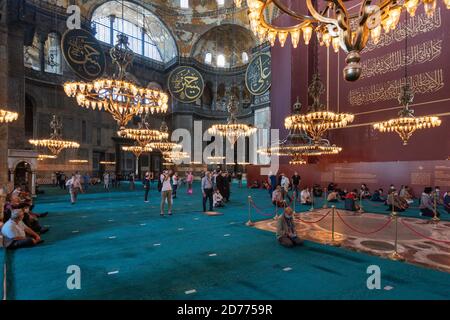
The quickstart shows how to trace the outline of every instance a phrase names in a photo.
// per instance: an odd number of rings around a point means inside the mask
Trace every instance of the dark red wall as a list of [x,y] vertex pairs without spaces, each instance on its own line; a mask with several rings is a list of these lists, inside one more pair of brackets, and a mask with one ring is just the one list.
[[[374,130],[370,124],[376,121],[385,120],[396,116],[400,108],[396,96],[387,100],[375,101],[367,101],[359,105],[351,104],[349,97],[350,91],[401,79],[404,75],[404,67],[394,70],[364,78],[354,82],[346,82],[342,76],[342,70],[345,65],[345,54],[342,50],[337,54],[330,48],[328,53],[326,47],[319,47],[319,68],[322,79],[329,92],[322,96],[322,101],[331,111],[349,112],[356,115],[354,124],[350,128],[331,130],[328,137],[331,142],[343,147],[341,155],[320,159],[321,162],[360,162],[435,160],[443,160],[450,156],[450,117],[442,116],[442,124],[439,128],[416,131],[407,146],[404,146],[396,133],[380,133]],[[422,89],[429,87],[429,92],[416,92],[413,106],[416,115],[450,113],[450,63],[448,63],[450,54],[450,11],[445,8],[442,1],[438,1],[436,16],[432,21],[425,19],[422,5],[417,11],[414,26],[409,28],[408,47],[415,47],[430,41],[440,41],[441,48],[439,54],[436,47],[429,49],[435,51],[421,51],[421,56],[416,57],[416,61],[408,66],[408,75],[424,74],[421,81]],[[307,47],[301,42],[297,49],[292,49],[289,38],[284,48],[279,47],[278,43],[272,50],[272,75],[273,83],[271,92],[272,108],[272,128],[279,128],[281,137],[285,136],[284,119],[291,111],[291,107],[298,95],[305,111],[308,99],[306,88],[313,72],[312,63],[313,49],[311,45]],[[362,62],[404,50],[405,44],[401,34],[396,34],[391,44],[362,52]],[[439,86],[434,78],[424,73],[435,71],[442,75],[443,85]],[[391,87],[380,91],[370,93],[372,97],[381,96],[384,92],[395,90]],[[276,23],[286,23],[287,17],[281,16]],[[406,22],[403,15],[400,23]],[[380,68],[387,68],[386,65],[380,64]]]
[[[378,162],[340,163],[332,163],[326,164],[322,161],[317,164],[310,164],[299,166],[281,165],[278,173],[284,173],[290,178],[296,170],[300,175],[302,179],[302,185],[311,186],[316,183],[326,187],[329,182],[335,182],[342,188],[359,188],[363,182],[372,190],[381,187],[385,190],[393,183],[398,189],[401,185],[411,185],[418,196],[425,186],[440,186],[442,191],[450,191],[450,161],[422,161]],[[261,166],[247,166],[247,177],[249,182],[256,180],[266,179],[268,177],[260,175]]]

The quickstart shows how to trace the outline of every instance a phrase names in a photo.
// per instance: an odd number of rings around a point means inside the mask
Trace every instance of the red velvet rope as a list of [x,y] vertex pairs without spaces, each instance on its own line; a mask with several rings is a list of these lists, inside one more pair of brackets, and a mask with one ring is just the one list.
[[327,213],[319,219],[316,221],[307,221],[302,219],[298,217],[295,219],[301,222],[309,224],[313,224],[317,223],[321,221],[331,213],[331,211],[330,211]]
[[450,244],[450,241],[441,240],[437,239],[431,238],[419,232],[410,226],[402,219],[400,220],[403,225],[411,231],[417,235],[428,240],[436,242]]
[[256,213],[257,213],[264,216],[274,216],[274,214],[273,213],[269,214],[262,212],[262,210],[255,205],[252,199],[251,198],[250,202],[253,208],[255,209]]
[[368,232],[364,232],[356,229],[347,223],[345,221],[339,213],[337,210],[337,214],[338,216],[344,224],[345,225],[352,230],[358,233],[367,235],[376,233],[387,227],[392,221],[392,219],[390,216],[387,222],[385,223],[379,228],[375,230]]

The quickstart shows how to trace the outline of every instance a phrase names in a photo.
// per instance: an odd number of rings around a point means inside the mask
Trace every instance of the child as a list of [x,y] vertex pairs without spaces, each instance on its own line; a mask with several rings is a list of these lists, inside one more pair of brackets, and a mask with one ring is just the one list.
[[214,207],[224,207],[223,200],[223,196],[221,194],[218,189],[216,189],[213,195],[213,203]]

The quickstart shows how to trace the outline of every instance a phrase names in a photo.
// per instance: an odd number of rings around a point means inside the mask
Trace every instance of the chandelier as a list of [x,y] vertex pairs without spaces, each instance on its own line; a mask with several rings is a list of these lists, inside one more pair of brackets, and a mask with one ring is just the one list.
[[160,141],[151,142],[151,143],[147,145],[152,148],[156,149],[163,153],[180,150],[182,146],[176,143],[168,141],[168,136],[169,136],[168,132],[169,130],[166,122],[164,121],[163,121],[160,128],[160,132],[164,135]]
[[55,159],[58,157],[54,155],[40,154],[39,154],[37,159],[38,161],[42,161],[50,159]]
[[69,163],[76,164],[85,164],[89,162],[88,160],[84,159],[73,159],[69,160]]
[[414,117],[414,110],[410,109],[409,104],[413,103],[414,94],[409,84],[407,82],[402,88],[401,93],[398,99],[400,104],[403,105],[403,109],[398,113],[399,117],[385,121],[373,124],[374,129],[378,130],[383,133],[386,132],[395,132],[399,135],[403,142],[403,145],[406,146],[410,138],[416,130],[425,129],[441,126],[441,120],[435,116]]
[[134,154],[136,158],[138,158],[144,153],[152,152],[153,150],[153,149],[147,146],[143,147],[138,145],[134,145],[132,146],[122,146],[122,150],[128,152],[130,152]]
[[162,91],[152,88],[146,88],[140,87],[131,82],[126,80],[126,70],[133,60],[134,54],[128,45],[128,37],[123,34],[117,34],[118,42],[109,52],[113,62],[118,68],[118,74],[116,77],[100,79],[88,83],[82,82],[68,82],[64,84],[64,89],[66,94],[71,97],[75,97],[79,106],[96,110],[104,110],[110,113],[117,122],[121,131],[124,130],[126,125],[134,116],[149,113],[165,113],[168,108],[168,95]]
[[225,157],[223,156],[208,156],[207,159],[210,163],[211,164],[222,164],[225,159]]
[[124,138],[135,140],[141,147],[145,147],[150,143],[154,141],[161,141],[164,139],[168,140],[168,133],[150,129],[147,121],[142,120],[139,124],[137,129],[133,128],[128,128],[118,131],[118,135]]
[[210,135],[217,135],[225,137],[229,140],[233,146],[240,137],[246,137],[251,135],[256,132],[257,129],[253,126],[237,122],[236,116],[238,109],[238,103],[235,97],[232,93],[229,99],[227,108],[230,115],[227,124],[216,124],[212,125],[212,127],[207,130]]
[[18,118],[18,113],[2,109],[0,109],[0,124],[5,123],[9,123],[17,120]]
[[325,110],[325,106],[320,103],[320,97],[324,92],[324,87],[319,76],[316,72],[313,76],[313,80],[308,88],[308,92],[314,101],[308,113],[302,114],[297,113],[290,116],[285,119],[285,125],[286,129],[294,129],[306,131],[311,138],[316,141],[319,141],[322,137],[329,129],[340,128],[347,126],[347,124],[353,122],[354,118],[353,114],[343,113],[336,113]]
[[[406,28],[404,55],[404,75],[405,83],[401,90],[398,100],[403,107],[398,114],[398,118],[391,119],[387,121],[379,122],[374,124],[373,127],[381,132],[395,132],[399,135],[403,142],[403,145],[406,146],[413,133],[417,130],[437,127],[441,125],[441,120],[435,116],[430,116],[414,117],[414,110],[410,109],[409,106],[413,102],[414,94],[409,82],[407,65],[408,53],[408,31]],[[408,19],[407,14],[405,18],[407,25]]]
[[101,161],[99,162],[101,165],[112,166],[116,164],[116,162],[114,161]]
[[302,165],[307,163],[307,161],[305,160],[301,154],[297,155],[294,155],[290,161],[289,162],[290,165]]
[[176,161],[181,161],[190,158],[190,154],[186,152],[178,151],[172,151],[168,152],[163,152],[163,157],[167,162],[171,162],[173,163]]
[[62,123],[57,119],[56,115],[53,115],[52,121],[50,122],[50,126],[53,131],[49,139],[33,139],[29,140],[29,143],[37,147],[44,147],[49,149],[54,156],[58,156],[61,151],[68,148],[76,149],[80,147],[79,143],[72,141],[63,140],[61,136],[62,127]]
[[[324,0],[325,4],[322,11],[317,10],[314,5],[315,0],[305,0],[309,13],[297,13],[284,4],[285,0],[247,0],[248,8],[248,15],[252,32],[262,41],[268,40],[273,47],[277,38],[283,48],[289,35],[293,47],[297,48],[301,35],[307,46],[310,42],[314,30],[320,45],[332,46],[336,53],[340,48],[347,53],[346,64],[343,71],[346,81],[355,81],[360,77],[362,70],[360,62],[360,52],[366,47],[369,37],[376,45],[379,41],[382,32],[388,33],[397,27],[402,10],[406,10],[413,17],[421,1],[424,5],[424,10],[427,16],[433,16],[436,6],[436,0],[406,0],[402,2],[395,0],[378,0],[376,5],[368,0],[362,1],[360,9],[356,14],[350,13],[347,3],[353,4],[353,2],[342,0]],[[272,5],[294,20],[295,24],[288,26],[276,26],[266,20],[265,13],[269,5]],[[443,0],[446,7],[450,10],[450,0]],[[240,6],[243,0],[235,0],[236,6]]]

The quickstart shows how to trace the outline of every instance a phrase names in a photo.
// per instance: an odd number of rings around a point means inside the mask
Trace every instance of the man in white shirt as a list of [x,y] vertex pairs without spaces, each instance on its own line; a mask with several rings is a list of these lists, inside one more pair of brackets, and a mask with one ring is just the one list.
[[306,188],[302,190],[300,196],[301,200],[301,204],[307,205],[311,205],[311,192],[310,194],[309,188]]
[[24,213],[22,209],[13,209],[11,213],[11,217],[3,226],[1,230],[2,234],[4,237],[4,246],[9,249],[14,249],[26,247],[30,247],[43,242],[38,234],[34,232],[31,228],[27,227],[23,222]]
[[172,215],[172,196],[171,175],[171,171],[164,170],[163,174],[161,176],[160,180],[162,184],[161,193],[161,203],[160,207],[161,211],[160,215],[164,217],[164,209],[165,203],[167,200],[168,206],[168,215]]

